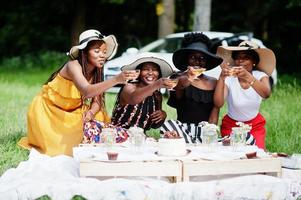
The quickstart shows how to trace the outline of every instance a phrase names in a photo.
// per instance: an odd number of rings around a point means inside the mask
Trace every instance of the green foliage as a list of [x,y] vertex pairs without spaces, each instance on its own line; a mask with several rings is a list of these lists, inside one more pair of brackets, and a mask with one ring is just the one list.
[[79,195],[75,195],[72,199],[73,200],[87,200],[87,199]]
[[[76,196],[73,196],[71,200],[87,200],[87,199],[79,195],[74,195]],[[42,196],[36,199],[37,200],[51,200],[51,198],[47,195],[43,195],[45,196]]]
[[[76,3],[71,0],[67,0],[63,1],[57,0],[48,1],[44,0],[32,0],[28,2],[8,1],[2,4],[3,9],[0,12],[1,25],[0,34],[0,46],[5,48],[0,49],[0,57],[9,57],[48,50],[66,52],[71,46],[71,32],[79,32],[87,28],[95,28],[100,30],[104,34],[115,34],[119,42],[118,56],[129,47],[139,47],[157,38],[158,28],[158,18],[155,7],[159,0],[147,0],[143,1],[129,0],[102,0],[82,1],[83,8],[76,8]],[[301,56],[300,33],[301,24],[299,18],[301,0],[285,0],[287,1],[271,0],[264,1],[258,0],[247,0],[243,1],[229,0],[227,2],[219,0],[212,1],[211,26],[211,30],[225,31],[230,32],[241,32],[250,31],[254,32],[256,37],[263,39],[266,45],[275,51],[277,59],[278,71],[292,74],[297,71],[301,71],[299,65],[299,61]],[[192,31],[194,8],[194,0],[176,0],[175,3],[175,32],[186,31]],[[84,16],[78,16],[80,12],[76,12],[77,9],[87,10]],[[79,18],[83,20],[83,24],[77,24],[75,20]]]
[[45,196],[42,196],[36,199],[37,200],[51,200],[51,198],[47,195],[43,195]]
[[270,0],[265,1],[255,0],[247,0],[243,1],[229,0],[225,5],[224,1],[216,0],[212,2],[212,19],[211,30],[222,30],[232,32],[241,32],[250,31],[254,32],[255,37],[262,39],[267,47],[271,48],[275,53],[277,60],[277,67],[279,72],[293,74],[294,72],[301,71],[299,65],[301,53],[300,42],[300,34],[295,33],[300,33],[301,27],[300,20],[295,20],[299,17],[301,0],[290,0],[286,1]]
[[301,129],[301,106],[300,102],[301,96],[301,88],[300,79],[298,82],[296,78],[290,77],[290,81],[284,81],[289,79],[286,75],[284,79],[281,78],[275,89],[274,87],[273,95],[267,100],[263,104],[261,109],[263,114],[266,118],[267,122],[266,126],[267,132],[266,144],[269,151],[275,152],[279,152],[284,150],[288,153],[301,152],[301,148],[300,144],[301,140],[301,136],[299,133]]
[[3,58],[0,63],[0,70],[15,71],[25,70],[26,71],[31,71],[49,69],[53,70],[57,68],[67,61],[68,57],[63,53],[48,51],[41,51],[41,52],[34,54],[25,54],[21,56],[17,56],[10,58]]
[[[74,195],[76,196],[73,196],[71,200],[87,200],[87,199],[79,195]],[[45,196],[42,196],[36,199],[37,200],[51,200],[51,198],[47,195],[43,195]]]
[[0,63],[0,73],[5,73],[7,76],[0,76],[0,81],[10,83],[14,82],[21,83],[27,85],[32,85],[43,84],[47,80],[51,73],[60,67],[67,61],[67,57],[64,53],[52,52],[42,52],[35,54],[27,54],[22,56],[18,56],[11,58],[7,58],[3,59]]
[[[0,174],[4,172],[4,170],[12,167],[16,167],[20,161],[27,159],[28,153],[22,149],[17,147],[16,144],[21,137],[26,134],[26,113],[28,105],[32,98],[37,92],[40,87],[38,86],[28,87],[22,84],[18,83],[4,83],[0,81],[0,104],[5,106],[0,106],[0,156]],[[1,78],[3,75],[1,73]]]
[[[144,37],[149,38],[153,38],[157,36],[157,20],[155,12],[155,3],[151,0],[143,1],[127,0],[106,0],[82,1],[83,8],[76,8],[76,1],[67,0],[63,1],[57,0],[48,1],[44,0],[32,0],[28,2],[9,1],[2,5],[3,8],[0,12],[1,25],[0,34],[0,46],[5,48],[0,48],[0,55],[10,57],[29,53],[33,53],[46,50],[67,52],[71,46],[71,32],[74,27],[79,28],[75,31],[79,33],[83,29],[93,28],[98,29],[105,35],[112,34],[116,35],[119,43],[119,53],[123,52],[127,47],[128,37],[138,37],[143,40]],[[79,16],[77,9],[87,10],[85,16]],[[83,20],[83,27],[75,23],[78,18]],[[140,17],[142,13],[144,17]]]
[[8,1],[1,7],[5,8],[0,14],[1,21],[0,38],[1,36],[0,45],[2,47],[6,47],[0,49],[0,55],[11,56],[26,54],[27,53],[38,52],[42,50],[51,50],[66,51],[70,46],[70,35],[69,31],[71,25],[70,21],[74,15],[70,14],[74,5],[71,0],[60,1],[56,0],[51,1],[39,0],[32,0],[28,2],[16,1]]
[[194,9],[194,0],[177,0],[176,4],[175,5],[176,9],[175,16],[175,23],[176,27],[175,28],[175,32],[185,32],[193,29]]
[[108,2],[118,4],[122,4],[126,1],[124,0],[111,0]]

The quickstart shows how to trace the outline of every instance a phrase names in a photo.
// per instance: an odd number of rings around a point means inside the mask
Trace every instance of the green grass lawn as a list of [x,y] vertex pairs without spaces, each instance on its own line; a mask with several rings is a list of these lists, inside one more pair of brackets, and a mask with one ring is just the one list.
[[[17,166],[21,161],[28,159],[28,151],[20,148],[15,144],[21,137],[26,135],[26,114],[28,106],[35,94],[39,92],[42,84],[47,79],[50,74],[50,70],[32,70],[32,69],[20,71],[0,70],[0,105],[1,103],[0,112],[0,175],[9,168]],[[276,88],[274,88],[272,96],[262,103],[261,111],[266,118],[267,122],[267,132],[266,145],[268,150],[272,152],[286,152],[290,154],[294,152],[301,153],[301,91],[301,84],[297,82],[299,80],[292,77],[281,77],[279,82]],[[107,111],[111,113],[116,98],[115,94],[106,94]],[[176,118],[175,110],[166,105],[166,99],[164,99],[163,108],[168,114],[168,118]],[[158,131],[152,130],[147,134],[152,135],[158,135]],[[225,112],[225,107],[221,110],[220,119]]]

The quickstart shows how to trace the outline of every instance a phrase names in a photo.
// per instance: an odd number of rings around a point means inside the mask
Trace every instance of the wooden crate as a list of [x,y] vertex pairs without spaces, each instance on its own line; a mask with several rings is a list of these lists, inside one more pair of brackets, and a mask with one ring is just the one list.
[[281,160],[277,158],[271,158],[244,159],[237,160],[221,161],[211,161],[199,159],[195,160],[183,160],[183,181],[189,181],[189,176],[197,176],[220,175],[232,175],[245,174],[262,173],[266,173],[274,175],[281,178]]

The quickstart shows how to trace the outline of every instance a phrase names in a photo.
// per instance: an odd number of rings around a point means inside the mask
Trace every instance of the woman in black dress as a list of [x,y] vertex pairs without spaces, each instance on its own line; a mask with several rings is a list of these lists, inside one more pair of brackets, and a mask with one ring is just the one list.
[[207,76],[201,72],[212,69],[222,63],[222,58],[221,58],[210,52],[211,42],[207,36],[201,33],[190,33],[185,35],[182,44],[182,48],[173,53],[173,62],[176,68],[180,70],[179,77],[179,84],[175,87],[175,91],[170,93],[170,96],[168,101],[168,105],[176,109],[177,113],[177,120],[169,120],[164,123],[161,128],[161,133],[168,131],[176,131],[180,136],[185,138],[186,143],[201,143],[201,127],[199,126],[199,122],[204,121],[211,123],[217,124],[218,120],[219,108],[214,106],[213,97],[217,81],[215,78]]

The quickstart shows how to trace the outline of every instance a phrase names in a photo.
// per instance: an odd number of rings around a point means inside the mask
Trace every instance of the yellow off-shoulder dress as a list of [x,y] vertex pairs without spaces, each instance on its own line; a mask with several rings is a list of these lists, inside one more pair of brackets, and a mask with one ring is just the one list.
[[[73,82],[64,78],[58,74],[53,80],[46,85],[44,85],[41,92],[36,96],[34,98],[29,108],[27,115],[27,122],[28,136],[22,138],[18,143],[19,146],[29,149],[33,147],[43,153],[52,156],[63,154],[72,156],[72,148],[78,145],[82,141],[83,135],[83,124],[82,115],[84,111],[82,108],[82,104],[80,92],[75,86]],[[96,114],[95,118],[100,121],[109,122],[110,119],[106,112],[101,112],[101,111]]]

